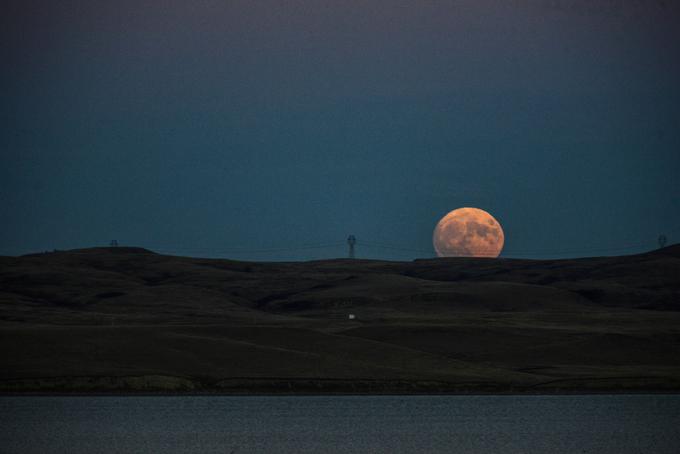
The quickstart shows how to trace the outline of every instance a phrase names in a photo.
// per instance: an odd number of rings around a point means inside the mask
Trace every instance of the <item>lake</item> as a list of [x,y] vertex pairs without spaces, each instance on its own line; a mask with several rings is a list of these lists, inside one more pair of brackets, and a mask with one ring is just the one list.
[[217,396],[172,396],[0,397],[0,453],[186,453],[474,453],[680,453],[680,395],[582,395],[576,396],[260,396],[237,397]]

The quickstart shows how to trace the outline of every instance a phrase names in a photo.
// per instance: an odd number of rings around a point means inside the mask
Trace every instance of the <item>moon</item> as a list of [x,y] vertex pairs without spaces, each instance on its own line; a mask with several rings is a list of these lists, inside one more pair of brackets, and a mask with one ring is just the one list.
[[477,208],[463,207],[454,210],[445,215],[436,225],[433,235],[433,245],[438,257],[487,257],[494,258],[498,257],[504,247],[504,233],[500,224],[492,215],[485,211]]

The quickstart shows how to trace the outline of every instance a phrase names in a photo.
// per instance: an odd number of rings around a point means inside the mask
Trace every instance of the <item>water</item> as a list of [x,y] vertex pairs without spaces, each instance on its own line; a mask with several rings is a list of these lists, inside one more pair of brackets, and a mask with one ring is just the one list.
[[226,397],[204,396],[148,397],[0,397],[0,452],[5,453],[218,453],[572,453],[680,453],[680,395],[610,395],[606,396],[458,396]]

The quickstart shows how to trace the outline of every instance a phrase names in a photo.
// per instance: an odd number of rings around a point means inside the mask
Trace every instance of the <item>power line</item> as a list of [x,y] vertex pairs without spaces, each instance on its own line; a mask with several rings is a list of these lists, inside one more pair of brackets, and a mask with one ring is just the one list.
[[[263,247],[259,248],[233,247],[188,246],[169,243],[146,243],[141,246],[160,253],[181,255],[194,254],[201,256],[215,256],[281,253],[289,253],[302,251],[323,250],[329,251],[334,250],[339,253],[333,257],[340,257],[340,248],[346,248],[349,244],[349,256],[354,257],[354,245],[359,246],[361,250],[388,251],[391,255],[408,256],[419,256],[424,258],[437,256],[434,249],[415,248],[368,239],[359,239],[352,234],[344,241],[334,241],[293,245],[285,247]],[[650,241],[632,243],[609,247],[571,247],[547,249],[504,249],[501,256],[507,258],[512,257],[553,256],[568,255],[587,256],[592,254],[631,251],[639,251],[644,248],[648,250],[656,249],[659,239],[666,236],[662,235]],[[665,229],[666,234],[680,231],[680,226],[672,229]],[[489,255],[496,254],[495,250],[489,250]],[[485,252],[476,250],[477,254]]]
[[207,247],[199,248],[173,248],[157,247],[152,249],[159,251],[170,251],[193,252],[206,252],[224,254],[235,253],[233,254],[256,253],[287,252],[304,250],[336,248],[344,245],[343,241],[342,242],[329,243],[314,245],[304,245],[293,247],[263,248],[259,249],[235,248],[230,248],[220,249]]
[[304,244],[288,247],[279,247],[275,246],[271,247],[251,249],[246,247],[223,247],[225,248],[218,247],[206,246],[200,247],[202,246],[195,247],[175,246],[171,244],[163,243],[149,243],[145,242],[144,244],[149,247],[154,247],[161,248],[183,250],[181,249],[202,250],[218,250],[216,249],[227,251],[248,251],[261,250],[268,251],[270,250],[297,249],[324,247],[336,246],[345,244],[341,241],[336,241],[334,242],[308,244]]
[[[198,252],[221,253],[235,253],[239,254],[248,253],[288,252],[318,249],[327,249],[345,247],[350,242],[349,237],[346,243],[341,241],[285,247],[253,248],[255,249],[233,247],[229,248],[197,247],[171,247],[163,246],[152,248],[159,251]],[[540,255],[621,251],[651,246],[654,242],[650,241],[611,247],[592,247],[530,250],[512,249],[502,251],[504,255]],[[435,250],[417,248],[413,248],[379,242],[358,239],[354,238],[354,244],[371,249],[380,249],[410,253],[433,255]]]
[[[542,250],[503,250],[503,256],[514,255],[543,255],[584,253],[611,252],[637,249],[651,246],[652,241],[643,243],[629,244],[624,246],[601,248],[576,248],[564,249]],[[369,241],[361,241],[360,244],[366,247],[415,253],[420,253],[432,255],[435,251],[422,249],[408,248]],[[477,249],[476,251],[481,252],[496,253],[495,249],[490,249],[486,251]]]
[[411,248],[407,248],[399,246],[388,245],[369,241],[358,241],[357,239],[358,244],[371,248],[377,248],[393,250],[398,251],[411,252],[429,254],[431,254],[435,251],[431,250],[419,249]]

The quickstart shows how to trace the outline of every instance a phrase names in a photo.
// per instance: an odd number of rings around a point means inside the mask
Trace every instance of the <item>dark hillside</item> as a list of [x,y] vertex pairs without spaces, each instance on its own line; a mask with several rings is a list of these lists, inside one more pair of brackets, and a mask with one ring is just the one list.
[[0,258],[0,335],[3,354],[0,363],[0,385],[6,390],[94,390],[187,389],[232,392],[329,392],[594,391],[659,390],[680,389],[680,245],[640,255],[559,260],[479,259],[428,259],[405,262],[342,259],[310,262],[266,263],[165,256],[140,248],[97,248]]

